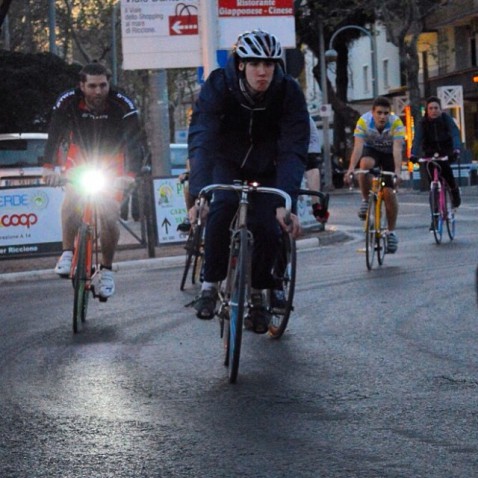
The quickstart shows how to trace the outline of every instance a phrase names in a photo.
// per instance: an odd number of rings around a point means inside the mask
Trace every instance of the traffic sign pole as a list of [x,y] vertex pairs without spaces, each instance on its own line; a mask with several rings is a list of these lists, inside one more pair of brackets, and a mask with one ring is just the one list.
[[202,58],[204,67],[204,78],[206,79],[212,70],[216,69],[218,66],[216,56],[216,51],[218,48],[217,18],[216,14],[215,3],[209,0],[199,0],[199,25],[202,54]]

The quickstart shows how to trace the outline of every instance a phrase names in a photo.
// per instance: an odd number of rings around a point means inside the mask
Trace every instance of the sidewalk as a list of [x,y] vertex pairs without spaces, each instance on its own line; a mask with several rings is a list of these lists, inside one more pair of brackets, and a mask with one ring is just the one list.
[[[121,233],[120,244],[115,256],[114,269],[143,269],[177,267],[183,265],[185,257],[184,243],[162,244],[155,248],[155,258],[149,258],[147,249],[141,247],[137,242],[126,230],[122,229]],[[58,256],[48,256],[5,259],[0,261],[0,283],[21,281],[42,278],[57,278],[53,270]],[[327,226],[326,230],[321,232],[308,231],[304,232],[301,238],[297,240],[297,248],[302,249],[315,247],[348,240],[349,236],[345,232],[339,231],[334,227]],[[139,224],[128,220],[128,224],[134,231],[139,230]]]

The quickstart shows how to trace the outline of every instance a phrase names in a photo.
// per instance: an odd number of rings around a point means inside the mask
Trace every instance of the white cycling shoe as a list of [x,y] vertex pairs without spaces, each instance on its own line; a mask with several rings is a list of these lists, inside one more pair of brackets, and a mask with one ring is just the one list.
[[112,296],[115,292],[115,288],[114,275],[113,271],[106,269],[102,269],[100,272],[99,286],[98,295],[103,298],[108,298]]
[[73,257],[73,251],[64,251],[61,256],[56,265],[54,269],[54,272],[63,278],[68,278],[70,273],[71,266]]

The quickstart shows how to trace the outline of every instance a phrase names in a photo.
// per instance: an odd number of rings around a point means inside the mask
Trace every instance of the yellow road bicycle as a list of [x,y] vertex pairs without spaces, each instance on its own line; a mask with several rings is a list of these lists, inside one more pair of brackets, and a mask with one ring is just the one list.
[[354,171],[353,175],[360,174],[372,174],[372,183],[369,195],[367,211],[364,226],[365,242],[366,264],[368,270],[372,270],[375,256],[379,265],[383,264],[385,255],[387,251],[387,220],[385,210],[384,194],[385,178],[387,176],[394,178],[394,185],[396,181],[396,176],[394,172],[384,171],[377,167],[369,169],[359,169]]

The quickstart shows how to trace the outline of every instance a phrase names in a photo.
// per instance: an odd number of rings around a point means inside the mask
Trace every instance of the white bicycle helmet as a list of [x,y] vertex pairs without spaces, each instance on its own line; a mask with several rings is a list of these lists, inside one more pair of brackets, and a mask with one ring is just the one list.
[[233,51],[242,59],[272,60],[279,61],[282,59],[282,48],[280,43],[274,35],[261,30],[252,30],[254,31],[244,33],[239,36]]

